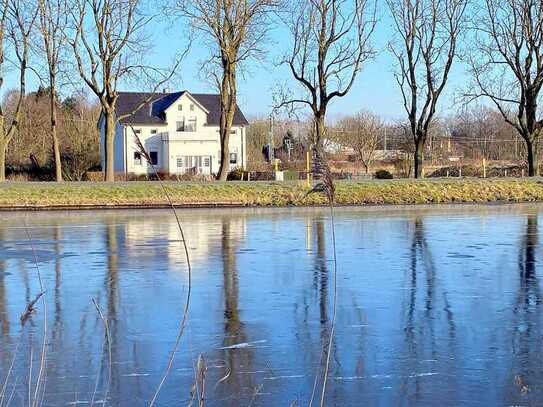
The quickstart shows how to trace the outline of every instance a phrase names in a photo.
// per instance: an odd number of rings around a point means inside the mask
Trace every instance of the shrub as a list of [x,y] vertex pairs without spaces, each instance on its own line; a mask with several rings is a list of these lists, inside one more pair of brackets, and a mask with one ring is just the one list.
[[412,158],[409,157],[405,158],[399,158],[393,161],[393,164],[395,169],[395,173],[400,177],[406,178],[410,178],[412,173],[413,168],[413,164],[411,159]]
[[84,180],[86,181],[95,182],[99,182],[104,180],[104,176],[102,171],[88,171],[85,173]]
[[378,170],[375,174],[375,178],[378,179],[393,179],[393,176],[389,171],[385,170]]
[[29,181],[29,177],[28,174],[22,173],[12,173],[6,176],[6,177],[9,181],[18,182],[25,182]]
[[235,181],[248,180],[248,172],[243,170],[242,168],[235,168],[235,169],[229,172],[227,178],[228,181]]

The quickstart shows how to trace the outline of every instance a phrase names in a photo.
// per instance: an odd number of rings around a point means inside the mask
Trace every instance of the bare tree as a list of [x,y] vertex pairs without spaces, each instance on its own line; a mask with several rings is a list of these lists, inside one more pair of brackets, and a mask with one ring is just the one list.
[[367,174],[371,165],[376,157],[376,152],[382,139],[384,128],[384,124],[378,116],[367,112],[360,112],[354,115],[342,118],[336,125],[333,132],[336,134],[330,138],[347,147],[352,148],[363,165]]
[[211,59],[205,62],[220,91],[221,106],[219,130],[221,156],[220,161],[220,166],[217,178],[223,181],[227,179],[229,168],[229,141],[231,129],[237,107],[237,95],[238,75],[240,67],[244,62],[263,53],[262,45],[265,41],[269,26],[270,15],[279,6],[279,0],[177,0],[177,9],[182,16],[191,20],[193,28],[203,34],[209,42],[213,53]]
[[527,152],[528,176],[539,176],[538,143],[540,139],[543,121],[537,105],[543,83],[543,3],[535,0],[484,0],[478,11],[480,16],[475,29],[475,36],[469,61],[474,84],[467,96],[472,99],[482,97],[489,99],[500,112],[506,122],[513,127],[524,140]]
[[4,79],[3,72],[5,67],[6,55],[6,39],[13,50],[15,64],[17,69],[19,82],[17,100],[15,108],[10,119],[10,123],[6,126],[6,116],[0,106],[0,182],[5,180],[6,149],[8,145],[17,131],[24,104],[26,88],[26,74],[28,69],[30,48],[30,38],[35,22],[37,14],[32,8],[32,3],[22,0],[1,0],[0,31],[0,90],[3,85]]
[[[154,17],[145,15],[142,11],[144,0],[70,0],[71,19],[74,27],[68,42],[73,51],[79,75],[97,97],[101,106],[101,119],[104,125],[105,181],[114,181],[114,141],[116,124],[144,106],[151,100],[153,92],[173,77],[182,57],[176,59],[172,68],[160,69],[143,63],[144,54],[149,53],[149,42],[145,31],[148,24]],[[143,98],[134,111],[122,116],[115,115],[119,84],[130,79],[137,79],[140,85],[143,84],[151,90],[149,98]]]
[[39,29],[43,43],[43,53],[46,57],[49,89],[50,115],[50,127],[53,149],[53,154],[55,166],[55,177],[58,182],[63,180],[60,148],[59,141],[57,134],[57,109],[58,101],[57,82],[58,78],[61,73],[65,48],[65,35],[68,22],[68,10],[66,0],[38,0],[39,18]]
[[522,159],[525,159],[525,157],[522,139],[515,129],[506,122],[500,112],[492,106],[487,106],[479,104],[467,105],[454,116],[448,118],[448,124],[451,130],[452,139],[461,149],[464,158],[474,158],[478,159],[483,158],[487,160],[518,160],[522,154]]
[[386,0],[396,31],[396,38],[389,43],[389,48],[397,61],[396,79],[401,90],[404,108],[408,116],[409,128],[415,149],[414,156],[414,175],[417,179],[422,176],[423,155],[429,129],[435,116],[438,101],[448,81],[452,66],[458,55],[458,41],[465,28],[467,0]]
[[312,147],[315,155],[315,166],[314,171],[318,176],[323,160],[322,144],[326,137],[326,115],[328,106],[333,99],[344,97],[351,89],[365,61],[374,55],[369,43],[376,25],[376,4],[371,0],[302,0],[293,2],[292,17],[288,23],[291,37],[290,51],[283,60],[283,64],[287,65],[294,79],[301,89],[302,93],[300,97],[292,97],[290,90],[279,96],[278,106],[297,106],[304,105],[310,109],[313,117],[315,129],[313,133]]

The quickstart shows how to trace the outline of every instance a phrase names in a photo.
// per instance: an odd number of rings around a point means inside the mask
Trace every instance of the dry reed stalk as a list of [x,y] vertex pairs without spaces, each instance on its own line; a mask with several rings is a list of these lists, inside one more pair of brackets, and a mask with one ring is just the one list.
[[29,372],[28,383],[27,388],[28,386],[28,399],[29,405],[30,405],[32,398],[32,390],[31,392],[32,386],[32,375],[33,367],[32,369],[33,363],[33,348],[31,345],[30,349],[29,368]]
[[[313,193],[320,193],[324,194],[328,201],[330,211],[333,253],[334,271],[333,300],[333,305],[331,326],[328,344],[326,351],[326,356],[325,369],[323,375],[323,382],[321,396],[320,406],[323,407],[325,398],[330,364],[331,353],[335,331],[337,315],[337,258],[335,228],[334,208],[335,198],[335,187],[330,170],[323,153],[317,148],[315,161],[317,170],[322,180],[314,186],[311,190],[304,195],[304,198]],[[313,403],[318,375],[317,373],[309,406]],[[320,371],[320,362],[319,369]]]
[[12,390],[10,394],[10,396],[6,405],[9,406],[11,405],[11,400],[12,400],[15,393],[16,387],[17,387],[17,383],[19,378],[17,376],[15,379],[15,382],[13,386]]
[[198,358],[197,367],[197,384],[199,381],[199,386],[196,387],[199,389],[199,407],[204,407],[205,403],[205,386],[206,380],[207,366],[204,359],[201,353]]
[[337,312],[337,259],[336,246],[335,227],[334,210],[333,201],[330,204],[331,221],[332,239],[333,250],[334,270],[334,287],[333,312],[329,342],[327,352],[326,364],[324,373],[322,393],[321,394],[321,407],[325,406],[324,402],[326,390],[331,354],[331,350],[333,342],[335,332]]
[[40,292],[42,293],[37,294],[35,298],[35,299],[28,303],[26,307],[24,312],[21,314],[20,319],[21,324],[24,328],[24,326],[31,315],[37,312],[34,306],[37,302],[44,294],[44,292]]
[[316,392],[316,390],[320,374],[320,370],[322,365],[323,356],[324,352],[324,348],[321,348],[319,354],[320,352],[320,356],[316,374],[315,373],[315,377],[313,385],[311,397],[309,403],[308,407],[312,407],[314,399]]
[[39,296],[42,300],[44,314],[43,329],[43,339],[40,360],[40,364],[33,398],[30,407],[38,407],[42,402],[41,400],[44,394],[39,398],[40,389],[42,389],[42,380],[45,381],[44,374],[45,376],[47,339],[47,303],[43,294],[45,291],[37,256],[33,241],[26,222],[23,222],[25,231],[30,245],[33,256],[34,265],[36,269],[38,278],[39,286],[41,293]]
[[[37,295],[34,300],[28,303],[20,317],[20,321],[22,329],[17,341],[14,351],[13,356],[11,360],[10,365],[0,392],[0,407],[4,407],[5,394],[9,381],[16,359],[22,340],[24,333],[24,329],[28,321],[32,315],[37,312],[34,306],[42,296],[44,293],[42,292]],[[8,402],[6,405],[9,405],[9,399]]]
[[248,406],[248,407],[252,407],[253,404],[258,394],[262,390],[263,386],[263,384],[259,384],[261,385],[255,386],[252,397]]
[[225,381],[230,377],[232,372],[230,368],[227,366],[224,367],[227,369],[227,373],[221,378],[218,380],[213,389],[213,391],[214,393],[216,389],[219,385],[220,384]]
[[0,391],[0,407],[4,407],[5,394],[9,381],[16,359],[22,339],[24,334],[24,330],[26,323],[29,319],[36,311],[34,306],[44,293],[42,292],[37,295],[34,300],[28,303],[20,317],[20,321],[22,329],[20,334],[17,340],[12,359],[2,386],[2,388]]
[[156,169],[153,164],[150,156],[143,145],[139,137],[132,126],[130,126],[135,137],[137,146],[140,152],[151,167],[167,199],[169,206],[172,210],[175,217],[182,242],[187,263],[188,275],[188,286],[186,299],[182,317],[175,342],[170,354],[166,368],[151,400],[148,407],[153,407],[164,384],[170,372],[173,365],[175,355],[179,347],[185,328],[188,317],[190,304],[192,285],[192,268],[190,260],[190,255],[184,232],[177,212],[170,196]]
[[189,407],[191,407],[194,400],[196,397],[198,400],[198,407],[205,407],[205,386],[206,380],[207,366],[202,354],[199,354],[197,362],[195,369],[195,381],[192,388],[191,394],[191,398],[189,403]]
[[[10,365],[6,374],[6,377],[3,384],[2,389],[0,392],[0,407],[4,407],[5,394],[13,368],[15,363],[16,357],[18,353],[19,347],[22,341],[22,337],[23,333],[22,332],[17,341],[12,359]],[[5,405],[9,405],[9,402]]]
[[[108,351],[108,377],[104,393],[104,406],[106,402],[107,404],[107,399],[112,376],[112,358],[111,339],[108,321],[104,316],[100,308],[96,302],[94,298],[91,299],[103,324],[106,336],[107,347]],[[96,381],[94,390],[91,401],[91,407],[93,406],[98,384],[100,372],[99,371]]]

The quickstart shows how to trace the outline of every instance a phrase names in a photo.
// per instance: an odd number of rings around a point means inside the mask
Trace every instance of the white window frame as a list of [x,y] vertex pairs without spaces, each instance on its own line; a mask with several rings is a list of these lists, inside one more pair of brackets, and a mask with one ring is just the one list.
[[134,166],[141,166],[142,164],[142,156],[140,152],[138,151],[134,151],[133,156],[133,162]]
[[185,118],[185,131],[190,132],[196,132],[197,128],[197,117],[195,116],[191,116],[187,118]]

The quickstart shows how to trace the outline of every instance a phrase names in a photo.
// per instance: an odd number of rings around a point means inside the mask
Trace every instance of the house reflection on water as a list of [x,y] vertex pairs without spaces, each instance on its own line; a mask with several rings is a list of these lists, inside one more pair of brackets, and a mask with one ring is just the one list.
[[[129,257],[137,262],[143,267],[153,267],[157,255],[167,259],[169,265],[186,265],[186,257],[177,223],[172,221],[171,217],[166,217],[163,222],[157,222],[153,219],[147,219],[143,216],[139,218],[132,218],[124,224],[116,226],[122,230],[124,249]],[[229,238],[236,242],[243,240],[246,234],[246,220],[242,218],[219,218],[214,222],[210,222],[209,217],[200,215],[191,216],[189,221],[184,220],[182,225],[184,234],[190,251],[191,260],[196,269],[199,262],[206,262],[219,245],[218,238],[223,235],[225,221],[227,224]],[[179,271],[187,272],[187,267],[179,267]]]
[[[542,343],[540,207],[489,208],[395,212],[367,212],[349,208],[338,209],[336,220],[338,259],[338,313],[326,405],[537,405],[543,403],[543,370]],[[38,291],[32,249],[27,240],[21,217],[27,222],[47,289],[48,313],[48,352],[46,400],[49,405],[88,403],[97,384],[97,399],[104,395],[108,366],[103,325],[92,303],[94,298],[109,322],[113,365],[108,404],[145,406],[164,370],[178,327],[186,297],[188,280],[186,261],[175,220],[169,211],[98,212],[0,216],[0,380],[4,379],[22,329],[18,320],[22,310]],[[165,405],[188,404],[194,377],[193,365],[201,352],[207,363],[206,403],[213,406],[261,405],[307,405],[315,384],[322,386],[323,350],[328,345],[332,312],[334,271],[327,210],[280,210],[180,211],[194,270],[189,323],[159,402]],[[24,330],[13,371],[21,404],[27,404],[29,356],[32,349],[36,366],[40,345],[43,316],[41,308]]]

